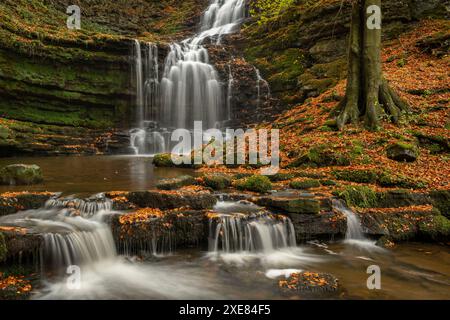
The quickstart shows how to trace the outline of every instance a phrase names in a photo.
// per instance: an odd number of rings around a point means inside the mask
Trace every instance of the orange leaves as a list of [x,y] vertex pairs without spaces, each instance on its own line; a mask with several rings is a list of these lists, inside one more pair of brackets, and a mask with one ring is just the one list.
[[5,278],[2,278],[2,274],[0,274],[0,290],[13,290],[18,294],[24,294],[28,293],[32,290],[32,286],[29,280],[24,279],[24,276],[9,276]]
[[131,224],[148,221],[150,219],[155,218],[159,218],[164,216],[164,214],[161,210],[157,209],[149,208],[144,208],[130,214],[122,215],[119,219],[120,224]]

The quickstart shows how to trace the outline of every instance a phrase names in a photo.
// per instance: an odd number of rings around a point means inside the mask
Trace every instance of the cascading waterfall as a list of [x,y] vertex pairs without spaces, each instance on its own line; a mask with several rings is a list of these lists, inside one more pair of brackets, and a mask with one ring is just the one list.
[[266,89],[266,99],[270,97],[271,96],[270,87],[268,83],[261,75],[259,69],[255,68],[256,77],[257,81],[257,88],[256,86],[257,92],[257,107],[260,107],[261,101],[261,83],[263,84]]
[[80,199],[72,197],[64,198],[53,198],[48,200],[45,205],[45,208],[50,209],[60,209],[64,208],[73,209],[79,212],[80,215],[84,217],[91,217],[100,211],[110,211],[112,208],[112,202],[108,199],[103,196],[103,194],[99,194],[87,199]]
[[296,241],[294,228],[289,218],[278,216],[276,217],[266,213],[248,215],[242,214],[218,214],[210,219],[209,252],[221,252],[229,253],[233,252],[270,252],[279,249],[296,246]]
[[[150,154],[169,150],[170,144],[163,133],[159,135],[154,132],[170,132],[175,128],[193,129],[194,121],[202,121],[205,129],[219,126],[221,122],[231,118],[230,98],[227,99],[226,110],[223,110],[224,104],[223,92],[218,73],[209,61],[209,55],[207,50],[202,44],[207,38],[214,39],[218,45],[222,36],[236,31],[245,17],[245,0],[212,0],[202,17],[199,34],[178,43],[171,43],[160,80],[158,60],[158,54],[156,46],[148,44],[146,50],[142,50],[140,42],[135,40],[135,80],[137,84],[137,114],[139,127],[130,132],[130,144],[137,154]],[[152,135],[142,133],[138,130],[151,131]],[[146,126],[146,122],[153,122],[153,127]],[[145,57],[141,56],[144,51]]]
[[227,92],[227,120],[231,120],[232,110],[232,103],[233,89],[234,79],[231,71],[231,67],[232,66],[228,65],[229,72],[229,76]]

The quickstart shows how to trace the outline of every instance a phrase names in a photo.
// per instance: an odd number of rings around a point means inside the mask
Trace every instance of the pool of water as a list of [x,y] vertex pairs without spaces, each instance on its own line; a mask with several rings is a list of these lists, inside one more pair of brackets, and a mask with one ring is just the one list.
[[0,186],[0,192],[13,191],[41,191],[62,192],[65,194],[90,194],[102,192],[119,190],[122,191],[132,191],[145,190],[154,187],[157,181],[164,178],[173,178],[185,174],[194,175],[194,171],[189,169],[167,168],[157,168],[153,166],[151,157],[123,156],[70,156],[68,157],[41,157],[19,158],[4,158],[0,159],[0,167],[12,164],[35,164],[41,167],[44,175],[44,183],[31,186]]
[[[382,250],[370,252],[341,242],[327,245],[317,243],[300,247],[280,250],[269,253],[238,253],[215,256],[205,252],[186,250],[149,262],[134,262],[122,257],[109,261],[103,261],[82,270],[82,284],[79,290],[68,289],[65,281],[51,281],[45,286],[35,291],[34,299],[285,299],[278,290],[278,275],[296,270],[318,271],[331,273],[339,279],[344,289],[342,295],[334,298],[341,299],[450,299],[450,255],[446,247],[414,243],[401,245],[392,251]],[[367,267],[371,265],[378,265],[381,269],[381,290],[369,290],[366,284],[368,276]],[[298,299],[308,299],[312,296],[297,296]]]

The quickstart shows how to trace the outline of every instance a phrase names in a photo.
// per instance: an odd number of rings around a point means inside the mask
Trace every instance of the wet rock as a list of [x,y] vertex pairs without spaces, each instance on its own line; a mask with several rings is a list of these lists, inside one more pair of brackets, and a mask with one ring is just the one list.
[[332,212],[325,212],[327,213],[311,214],[289,214],[295,230],[297,241],[302,242],[309,240],[317,239],[330,240],[344,237],[347,229],[347,222],[344,215]]
[[13,214],[19,211],[26,210],[37,209],[44,206],[48,200],[56,195],[55,193],[43,192],[37,192],[33,193],[25,192],[19,192],[17,193],[6,193],[0,194],[0,216],[4,215]]
[[319,213],[320,209],[320,201],[312,197],[307,196],[299,197],[286,197],[270,196],[268,197],[261,197],[255,199],[256,204],[267,207],[272,209],[279,210],[289,213],[304,214],[315,214]]
[[0,226],[0,232],[3,233],[5,248],[6,246],[6,252],[5,259],[16,259],[28,257],[32,257],[34,261],[38,256],[39,251],[43,242],[43,238],[41,235],[32,233],[30,233],[27,229],[4,226]]
[[327,273],[305,272],[301,272],[299,273],[293,273],[287,280],[279,280],[278,283],[279,289],[282,295],[288,297],[303,297],[307,296],[320,297],[331,297],[339,295],[341,293],[341,289],[339,281],[335,276]]
[[410,144],[398,142],[397,143],[390,145],[387,149],[387,157],[392,160],[394,160],[400,162],[412,162],[416,161],[419,156],[419,152],[417,146]]
[[35,184],[39,183],[43,181],[43,175],[40,167],[36,165],[15,164],[7,166],[0,170],[0,183],[6,185],[28,185]]
[[442,215],[448,218],[450,218],[450,190],[436,190],[429,193],[432,200],[434,207],[438,209]]
[[127,199],[131,202],[142,208],[158,208],[164,210],[185,207],[189,207],[196,210],[209,209],[213,207],[218,200],[210,192],[204,191],[187,191],[181,190],[176,192],[164,191],[145,191],[131,192],[126,195]]
[[125,215],[113,215],[110,220],[113,236],[117,245],[119,252],[129,254],[141,254],[145,252],[155,254],[166,254],[172,252],[177,248],[195,247],[207,240],[207,225],[206,212],[199,210],[176,209],[176,210],[161,211],[157,209],[141,209]]
[[385,208],[408,207],[408,206],[432,204],[432,200],[428,193],[420,193],[408,191],[408,190],[399,189],[397,190],[393,190],[386,192],[381,193],[377,193],[377,201],[376,207]]
[[170,179],[164,179],[158,182],[157,186],[156,187],[161,190],[171,190],[178,189],[184,186],[187,186],[195,184],[195,178],[191,176],[187,175],[176,178]]
[[227,175],[221,174],[209,174],[202,177],[201,176],[202,185],[203,185],[210,188],[214,190],[222,190],[227,188],[231,186],[232,181],[232,177]]

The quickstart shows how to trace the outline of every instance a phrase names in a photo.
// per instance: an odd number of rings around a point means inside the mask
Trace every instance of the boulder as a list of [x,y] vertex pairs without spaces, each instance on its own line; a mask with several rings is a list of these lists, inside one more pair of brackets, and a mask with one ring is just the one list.
[[0,216],[4,215],[13,214],[19,211],[27,210],[36,209],[43,207],[48,200],[56,195],[55,193],[45,192],[19,192],[15,193],[6,193],[0,194]]
[[39,251],[43,242],[43,238],[42,235],[31,233],[26,229],[22,228],[0,226],[0,231],[3,235],[3,239],[5,247],[5,252],[4,259],[13,259],[18,258],[23,259],[29,257],[33,260],[39,256]]
[[36,165],[15,164],[4,167],[0,171],[0,183],[6,185],[28,185],[35,184],[43,182],[43,175],[40,167]]
[[211,209],[218,200],[210,192],[204,191],[194,191],[196,192],[182,190],[178,191],[150,191],[145,191],[131,192],[126,195],[127,200],[142,208],[157,208],[163,210],[185,207],[189,207],[196,210]]
[[418,147],[414,145],[401,142],[397,142],[397,143],[390,145],[387,149],[387,157],[392,160],[394,160],[400,162],[412,162],[416,161],[419,156],[419,152]]
[[347,222],[345,216],[341,214],[332,212],[325,212],[327,213],[311,214],[289,214],[295,230],[297,241],[301,242],[315,239],[330,240],[344,237],[347,229]]
[[210,188],[214,190],[222,190],[227,188],[231,186],[232,182],[232,177],[227,175],[221,174],[209,174],[202,177],[201,178],[202,184],[205,186]]
[[195,247],[207,240],[207,225],[206,212],[199,210],[178,209],[165,211],[147,208],[142,209],[123,215],[115,215],[111,216],[110,221],[113,235],[119,252],[127,254],[141,254],[145,253],[160,254],[171,252],[177,248]]

